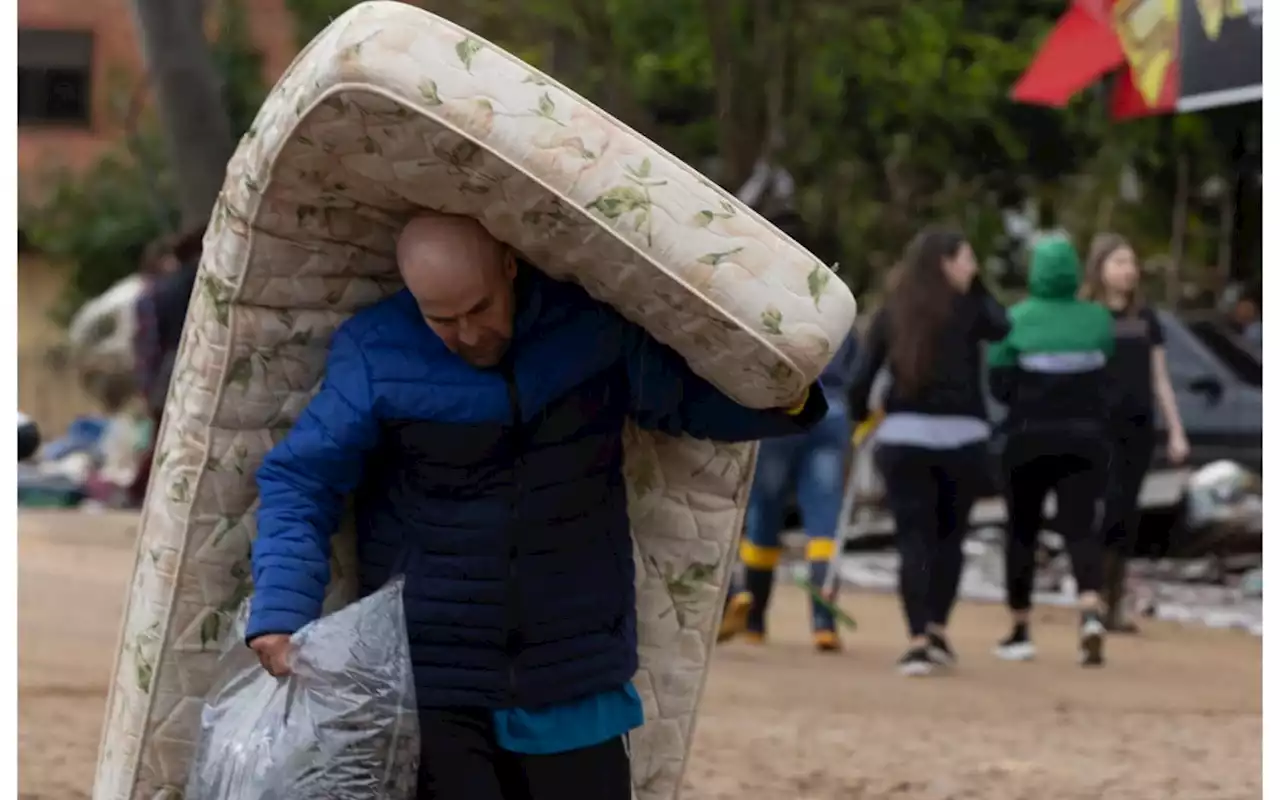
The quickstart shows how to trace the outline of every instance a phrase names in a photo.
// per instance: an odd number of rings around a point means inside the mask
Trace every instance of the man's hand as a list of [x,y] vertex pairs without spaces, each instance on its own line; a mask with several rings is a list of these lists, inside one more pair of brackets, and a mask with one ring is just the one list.
[[785,410],[786,413],[791,416],[797,416],[804,411],[809,399],[810,391],[808,387],[806,387],[805,391],[797,403]]
[[289,676],[292,672],[291,663],[292,645],[290,636],[285,634],[268,634],[254,638],[248,645],[256,652],[264,669],[273,676],[279,678]]

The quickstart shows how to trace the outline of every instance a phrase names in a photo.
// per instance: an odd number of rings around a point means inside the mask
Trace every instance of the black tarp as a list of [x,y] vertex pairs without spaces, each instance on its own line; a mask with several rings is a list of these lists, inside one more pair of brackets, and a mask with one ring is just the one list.
[[1180,17],[1180,91],[1177,107],[1179,111],[1193,111],[1260,100],[1262,96],[1262,0],[1181,0]]

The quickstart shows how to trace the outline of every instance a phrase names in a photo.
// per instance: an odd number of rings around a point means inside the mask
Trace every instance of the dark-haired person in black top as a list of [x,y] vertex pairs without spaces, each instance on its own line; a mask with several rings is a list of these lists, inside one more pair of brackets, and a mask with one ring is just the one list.
[[987,467],[987,444],[990,434],[982,388],[982,342],[1001,339],[1009,329],[1004,310],[981,285],[973,252],[962,233],[928,228],[914,239],[896,272],[883,310],[873,321],[850,386],[850,410],[854,420],[866,419],[870,392],[878,371],[887,363],[892,382],[884,401],[885,416],[876,433],[876,462],[884,479],[901,557],[899,588],[911,641],[897,668],[902,674],[919,677],[956,661],[946,636],[946,626],[957,594],[963,563],[962,547],[969,515]]
[[131,504],[140,507],[145,498],[167,396],[190,300],[196,285],[199,263],[202,256],[202,239],[207,223],[202,222],[170,238],[152,244],[145,255],[142,272],[151,276],[148,285],[139,298],[135,310],[139,322],[134,344],[138,381],[152,424],[152,441],[141,461],[141,467],[129,490]]
[[1115,320],[1115,353],[1107,368],[1112,398],[1109,431],[1113,453],[1104,520],[1104,542],[1106,549],[1103,601],[1105,627],[1115,632],[1131,632],[1136,629],[1124,614],[1124,591],[1128,560],[1136,539],[1140,491],[1156,445],[1153,399],[1158,406],[1168,430],[1167,457],[1175,465],[1185,461],[1190,452],[1167,369],[1162,328],[1154,311],[1144,303],[1139,288],[1139,271],[1134,251],[1125,239],[1115,234],[1099,234],[1091,244],[1081,296],[1107,306]]

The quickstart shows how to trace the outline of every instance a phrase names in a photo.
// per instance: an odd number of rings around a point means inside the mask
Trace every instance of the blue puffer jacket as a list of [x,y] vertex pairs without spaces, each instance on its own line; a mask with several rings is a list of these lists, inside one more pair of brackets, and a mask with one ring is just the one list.
[[451,353],[424,323],[413,297],[404,291],[354,316],[334,334],[324,384],[289,435],[267,456],[257,475],[261,498],[253,557],[254,596],[247,637],[294,631],[319,616],[328,574],[329,539],[343,514],[346,496],[354,491],[361,590],[370,593],[398,572],[406,574],[405,602],[419,704],[424,707],[537,708],[624,686],[637,668],[634,573],[622,464],[621,428],[628,415],[647,428],[722,440],[747,440],[802,432],[823,417],[827,403],[816,387],[801,414],[750,410],[735,404],[689,370],[681,358],[578,288],[521,267],[513,345],[502,368],[479,371]]

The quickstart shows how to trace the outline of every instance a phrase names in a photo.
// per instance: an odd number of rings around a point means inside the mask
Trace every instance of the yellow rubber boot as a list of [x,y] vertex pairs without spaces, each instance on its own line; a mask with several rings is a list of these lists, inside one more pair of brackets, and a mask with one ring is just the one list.
[[718,643],[725,642],[745,632],[748,618],[753,602],[752,594],[745,591],[740,591],[730,597],[723,616],[717,639]]
[[843,651],[843,646],[840,638],[837,632],[833,630],[819,630],[814,632],[813,637],[814,646],[817,651],[821,653],[838,653]]

